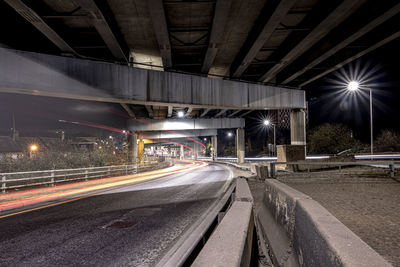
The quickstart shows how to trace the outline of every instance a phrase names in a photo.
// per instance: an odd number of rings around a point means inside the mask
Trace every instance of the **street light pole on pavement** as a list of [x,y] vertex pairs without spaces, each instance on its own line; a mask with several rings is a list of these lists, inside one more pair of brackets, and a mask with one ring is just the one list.
[[[371,157],[373,154],[373,110],[372,103],[373,99],[372,95],[372,91],[370,88],[366,88],[369,90],[370,109],[370,149]],[[347,89],[351,91],[355,91],[359,90],[359,83],[356,81],[352,81],[348,83]],[[372,160],[372,157],[371,158]]]

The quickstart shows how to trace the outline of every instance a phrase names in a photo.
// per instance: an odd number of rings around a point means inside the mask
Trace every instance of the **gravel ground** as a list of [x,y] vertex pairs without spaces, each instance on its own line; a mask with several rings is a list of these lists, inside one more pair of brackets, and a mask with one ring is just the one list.
[[343,176],[318,174],[313,173],[308,177],[299,178],[295,176],[282,178],[281,180],[290,186],[310,196],[317,201],[368,244],[396,267],[400,267],[400,182],[386,177],[370,177],[357,179],[352,176],[350,180]]

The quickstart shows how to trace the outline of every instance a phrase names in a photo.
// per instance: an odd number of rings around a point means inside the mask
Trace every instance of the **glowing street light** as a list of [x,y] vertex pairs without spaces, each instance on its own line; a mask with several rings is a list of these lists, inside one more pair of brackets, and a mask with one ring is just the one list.
[[[372,90],[369,88],[365,88],[370,91],[369,92],[370,98],[369,96],[370,104],[370,152],[372,156],[373,154],[373,114],[372,103],[373,99],[372,94]],[[358,90],[359,90],[359,82],[355,81],[350,81],[348,84],[347,89],[350,91],[354,92]]]
[[230,132],[229,131],[227,135],[229,136],[227,137],[232,137],[233,134]]
[[30,151],[33,152],[37,151],[38,150],[38,146],[34,144],[33,143],[30,147]]
[[359,83],[356,81],[350,81],[348,84],[347,88],[349,89],[347,90],[354,91],[355,91],[359,89]]
[[207,138],[202,139],[205,141],[207,141]]
[[184,117],[184,112],[182,111],[178,111],[177,115],[179,115],[177,116],[181,118]]
[[266,126],[270,125],[270,121],[268,120],[264,120],[263,124],[264,122],[264,126],[265,124]]

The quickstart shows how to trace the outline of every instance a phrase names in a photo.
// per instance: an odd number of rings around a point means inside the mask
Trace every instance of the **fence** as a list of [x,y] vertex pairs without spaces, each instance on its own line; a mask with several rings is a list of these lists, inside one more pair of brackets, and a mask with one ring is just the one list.
[[1,189],[4,193],[7,189],[11,189],[41,185],[45,185],[78,180],[86,180],[90,179],[132,174],[145,171],[158,169],[167,167],[172,165],[172,163],[168,161],[158,163],[146,163],[138,165],[120,165],[114,166],[94,167],[70,169],[47,170],[26,172],[22,172],[0,173]]
[[[337,174],[341,176],[366,177],[370,177],[389,176],[393,178],[396,174],[395,170],[400,168],[400,163],[384,161],[352,162],[330,162],[307,161],[303,162],[270,162],[270,176],[275,179],[278,175],[283,176],[295,175],[298,177],[311,175],[310,173],[316,174],[318,173],[326,175],[328,177]],[[282,170],[282,172],[277,172],[277,170]],[[291,172],[287,172],[288,169]]]

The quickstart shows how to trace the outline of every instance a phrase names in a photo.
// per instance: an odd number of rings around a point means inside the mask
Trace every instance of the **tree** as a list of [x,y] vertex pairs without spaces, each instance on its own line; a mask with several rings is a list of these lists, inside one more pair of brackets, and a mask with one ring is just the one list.
[[400,134],[391,130],[385,130],[381,131],[381,132],[377,138],[375,144],[377,151],[384,152],[393,152],[395,151],[400,152]]
[[353,153],[354,152],[359,149],[360,149],[361,145],[359,141],[354,138],[351,130],[347,126],[339,124],[323,124],[311,130],[308,136],[308,149],[309,153],[314,154],[336,154],[340,152],[351,148]]

